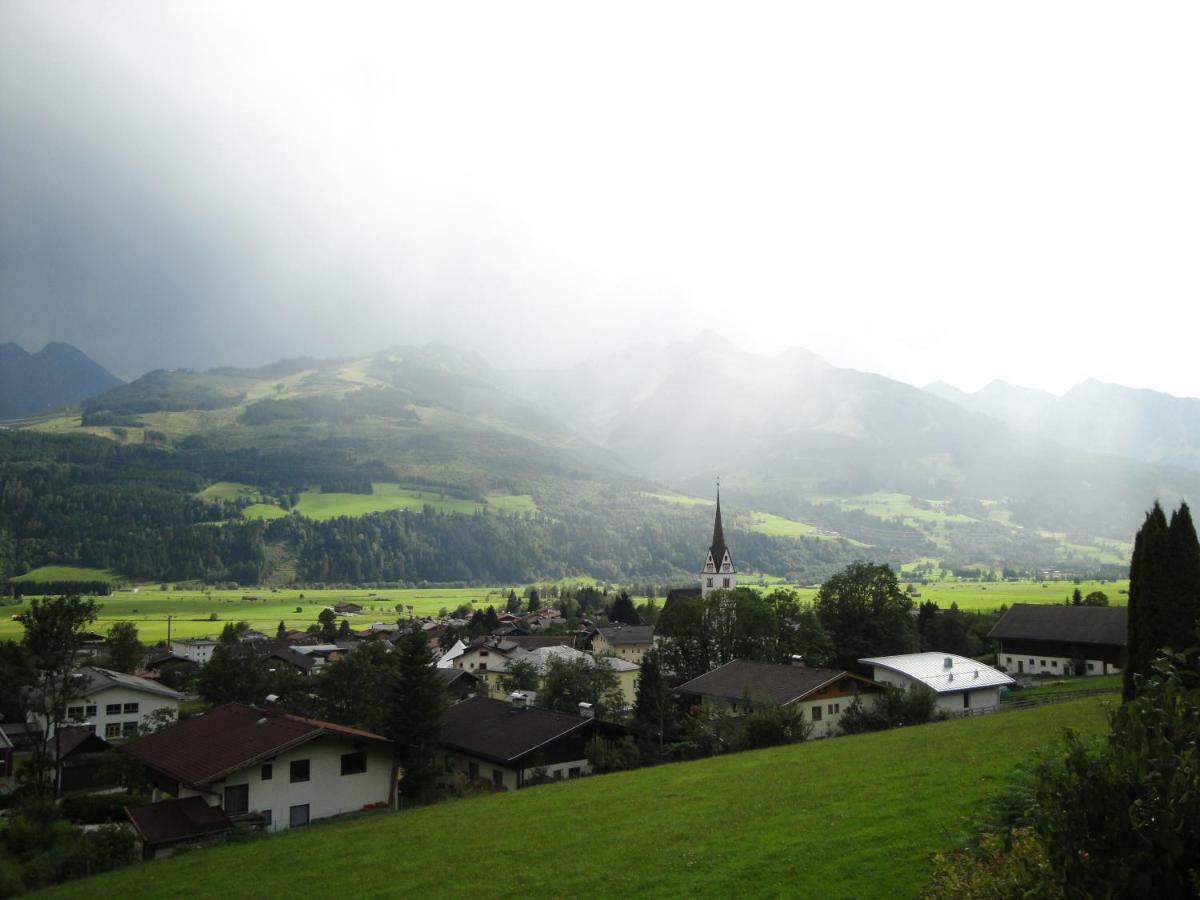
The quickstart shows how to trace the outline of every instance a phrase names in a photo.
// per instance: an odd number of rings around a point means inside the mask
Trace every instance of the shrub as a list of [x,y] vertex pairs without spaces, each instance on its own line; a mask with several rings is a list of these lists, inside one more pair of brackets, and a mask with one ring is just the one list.
[[888,685],[873,706],[862,703],[861,697],[856,697],[842,716],[841,727],[844,733],[853,734],[926,723],[947,718],[945,713],[937,709],[936,696],[933,691],[923,685],[913,683],[907,690]]
[[804,720],[802,707],[795,706],[763,706],[755,709],[740,720],[740,731],[737,741],[737,748],[743,750],[757,749],[803,741],[811,734],[812,724]]

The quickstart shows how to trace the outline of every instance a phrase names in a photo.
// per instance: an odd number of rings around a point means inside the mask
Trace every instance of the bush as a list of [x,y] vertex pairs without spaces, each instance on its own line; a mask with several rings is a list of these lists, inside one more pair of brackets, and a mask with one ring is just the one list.
[[641,763],[641,753],[632,737],[627,736],[617,740],[610,740],[600,737],[595,738],[587,745],[586,754],[594,772],[599,774],[637,768]]
[[1056,880],[1045,847],[1039,840],[1031,827],[1021,827],[1006,835],[995,833],[984,835],[977,850],[962,849],[949,854],[939,854],[934,858],[932,880],[922,895],[923,900],[998,900],[1002,898],[1017,898],[1036,897],[1040,900],[1059,900],[1065,895]]
[[879,697],[875,704],[869,706],[863,703],[861,697],[856,697],[842,716],[841,729],[845,734],[854,734],[925,723],[947,718],[946,713],[937,709],[936,693],[923,685],[913,683],[906,691],[889,685]]
[[742,750],[757,749],[803,741],[811,734],[812,724],[804,720],[802,707],[795,706],[764,706],[755,709],[740,720],[740,732],[737,739],[737,749]]

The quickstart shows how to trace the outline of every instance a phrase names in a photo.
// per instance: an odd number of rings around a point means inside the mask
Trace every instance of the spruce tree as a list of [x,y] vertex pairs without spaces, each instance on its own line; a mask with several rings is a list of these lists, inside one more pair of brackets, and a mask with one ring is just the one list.
[[441,732],[446,700],[445,691],[435,669],[427,640],[419,625],[414,623],[397,643],[391,690],[391,700],[387,723],[387,736],[395,743],[398,761],[402,769],[401,791],[407,796],[420,799],[428,796],[437,772],[435,757]]
[[1187,503],[1182,503],[1178,510],[1172,515],[1169,527],[1171,598],[1169,613],[1174,640],[1170,645],[1176,650],[1183,650],[1194,635],[1194,630],[1200,615],[1200,546]]

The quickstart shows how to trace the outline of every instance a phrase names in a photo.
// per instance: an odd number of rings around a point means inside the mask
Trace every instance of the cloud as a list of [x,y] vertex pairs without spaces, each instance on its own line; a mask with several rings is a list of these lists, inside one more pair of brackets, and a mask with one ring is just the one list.
[[126,376],[150,367],[259,362],[291,354],[339,354],[434,338],[478,350],[499,364],[550,365],[642,340],[671,341],[713,328],[752,350],[807,346],[836,362],[920,382],[939,377],[973,388],[995,377],[1060,390],[1087,376],[1200,394],[1200,378],[1175,361],[1190,356],[1197,282],[1200,125],[1189,110],[1200,63],[1189,47],[1198,12],[1184,3],[1134,11],[1085,3],[986,9],[951,3],[728,7],[640,4],[587,8],[561,4],[34,3],[11,0],[0,14],[0,329],[23,342],[69,339]]

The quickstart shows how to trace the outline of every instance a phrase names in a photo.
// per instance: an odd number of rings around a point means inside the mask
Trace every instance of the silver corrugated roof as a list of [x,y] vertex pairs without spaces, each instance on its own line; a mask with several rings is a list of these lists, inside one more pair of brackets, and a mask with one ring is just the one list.
[[[890,670],[922,682],[938,693],[942,693],[1013,684],[1014,679],[992,667],[969,658],[943,652],[926,652],[893,656],[859,659],[860,663]],[[950,659],[950,666],[945,664]]]

